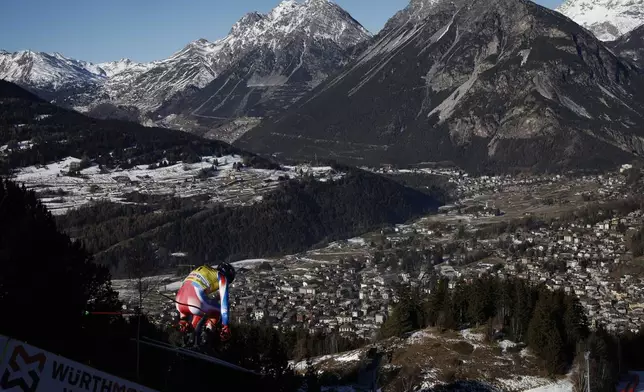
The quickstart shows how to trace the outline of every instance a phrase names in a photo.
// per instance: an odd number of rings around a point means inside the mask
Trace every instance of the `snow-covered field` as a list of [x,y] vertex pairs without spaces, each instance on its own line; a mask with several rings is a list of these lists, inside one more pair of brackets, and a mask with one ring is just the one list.
[[[38,192],[46,192],[41,199],[53,214],[64,214],[68,209],[79,207],[94,200],[109,200],[115,202],[126,202],[125,194],[133,192],[150,195],[164,195],[184,198],[204,195],[208,195],[210,202],[231,205],[246,204],[261,200],[261,194],[275,188],[279,182],[279,178],[286,176],[293,178],[309,173],[321,181],[339,178],[342,174],[332,174],[331,167],[285,167],[281,170],[270,170],[247,168],[238,171],[232,166],[243,161],[238,155],[220,157],[208,156],[202,158],[202,162],[193,164],[180,163],[170,166],[153,169],[144,164],[126,170],[102,171],[95,165],[81,171],[79,176],[68,176],[71,165],[82,161],[78,158],[69,157],[61,161],[42,166],[31,166],[19,169],[13,179]],[[200,180],[199,175],[202,169],[211,168],[216,161],[218,170],[211,176]]]
[[246,259],[248,260],[243,260],[231,263],[234,267],[239,268],[243,268],[250,269],[255,267],[264,262],[271,262],[271,260],[269,259]]

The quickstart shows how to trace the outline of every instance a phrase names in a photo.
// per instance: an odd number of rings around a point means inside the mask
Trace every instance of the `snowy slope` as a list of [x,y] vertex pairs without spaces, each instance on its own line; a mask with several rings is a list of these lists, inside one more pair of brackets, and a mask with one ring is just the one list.
[[417,23],[427,17],[434,6],[442,0],[411,0],[407,7],[399,11],[391,18],[387,22],[379,34],[387,33],[400,27],[407,23]]
[[593,32],[597,38],[603,41],[611,41],[616,39],[620,36],[636,28],[644,23],[644,0],[565,0],[561,6],[556,9],[557,10],[577,23],[585,27]]
[[113,77],[119,74],[128,71],[133,72],[142,72],[152,67],[152,63],[139,63],[133,62],[129,59],[124,58],[120,60],[111,62],[101,63],[94,66],[98,69],[98,72],[104,75],[109,78]]
[[11,53],[0,50],[0,78],[9,81],[20,84],[27,84],[35,87],[56,89],[71,84],[99,83],[102,76],[99,68],[90,66],[90,64],[67,58],[58,53],[51,54],[35,52],[27,50]]
[[20,84],[27,84],[33,87],[50,87],[56,89],[68,84],[99,83],[124,71],[133,70],[143,71],[151,67],[147,64],[135,63],[128,59],[122,59],[117,61],[97,64],[68,58],[59,53],[50,54],[42,52],[35,52],[28,50],[20,51],[12,53],[0,50],[0,79]]

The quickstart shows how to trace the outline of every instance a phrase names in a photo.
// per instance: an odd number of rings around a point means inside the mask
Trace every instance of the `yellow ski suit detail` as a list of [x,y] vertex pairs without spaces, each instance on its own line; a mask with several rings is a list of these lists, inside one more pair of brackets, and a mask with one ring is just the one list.
[[201,266],[194,270],[187,276],[185,280],[194,282],[204,289],[206,294],[210,294],[216,292],[219,288],[219,280],[218,271],[212,267],[206,266]]

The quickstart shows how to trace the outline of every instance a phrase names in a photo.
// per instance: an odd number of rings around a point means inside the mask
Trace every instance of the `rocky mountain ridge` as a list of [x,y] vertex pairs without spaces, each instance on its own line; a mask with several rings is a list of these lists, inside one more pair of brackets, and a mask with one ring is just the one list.
[[614,41],[610,42],[606,45],[618,55],[631,61],[641,69],[644,70],[644,25],[643,25],[625,34]]

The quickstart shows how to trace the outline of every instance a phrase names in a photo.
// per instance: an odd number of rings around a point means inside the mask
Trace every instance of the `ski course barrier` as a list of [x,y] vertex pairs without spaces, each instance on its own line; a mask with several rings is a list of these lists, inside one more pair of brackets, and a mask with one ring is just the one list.
[[0,391],[47,392],[79,392],[83,391],[98,392],[159,392],[135,383],[98,370],[88,366],[28,344],[24,342],[0,335]]
[[620,392],[635,392],[636,389],[639,384],[639,375],[637,374],[633,374],[635,375],[630,375],[631,377],[627,384]]

